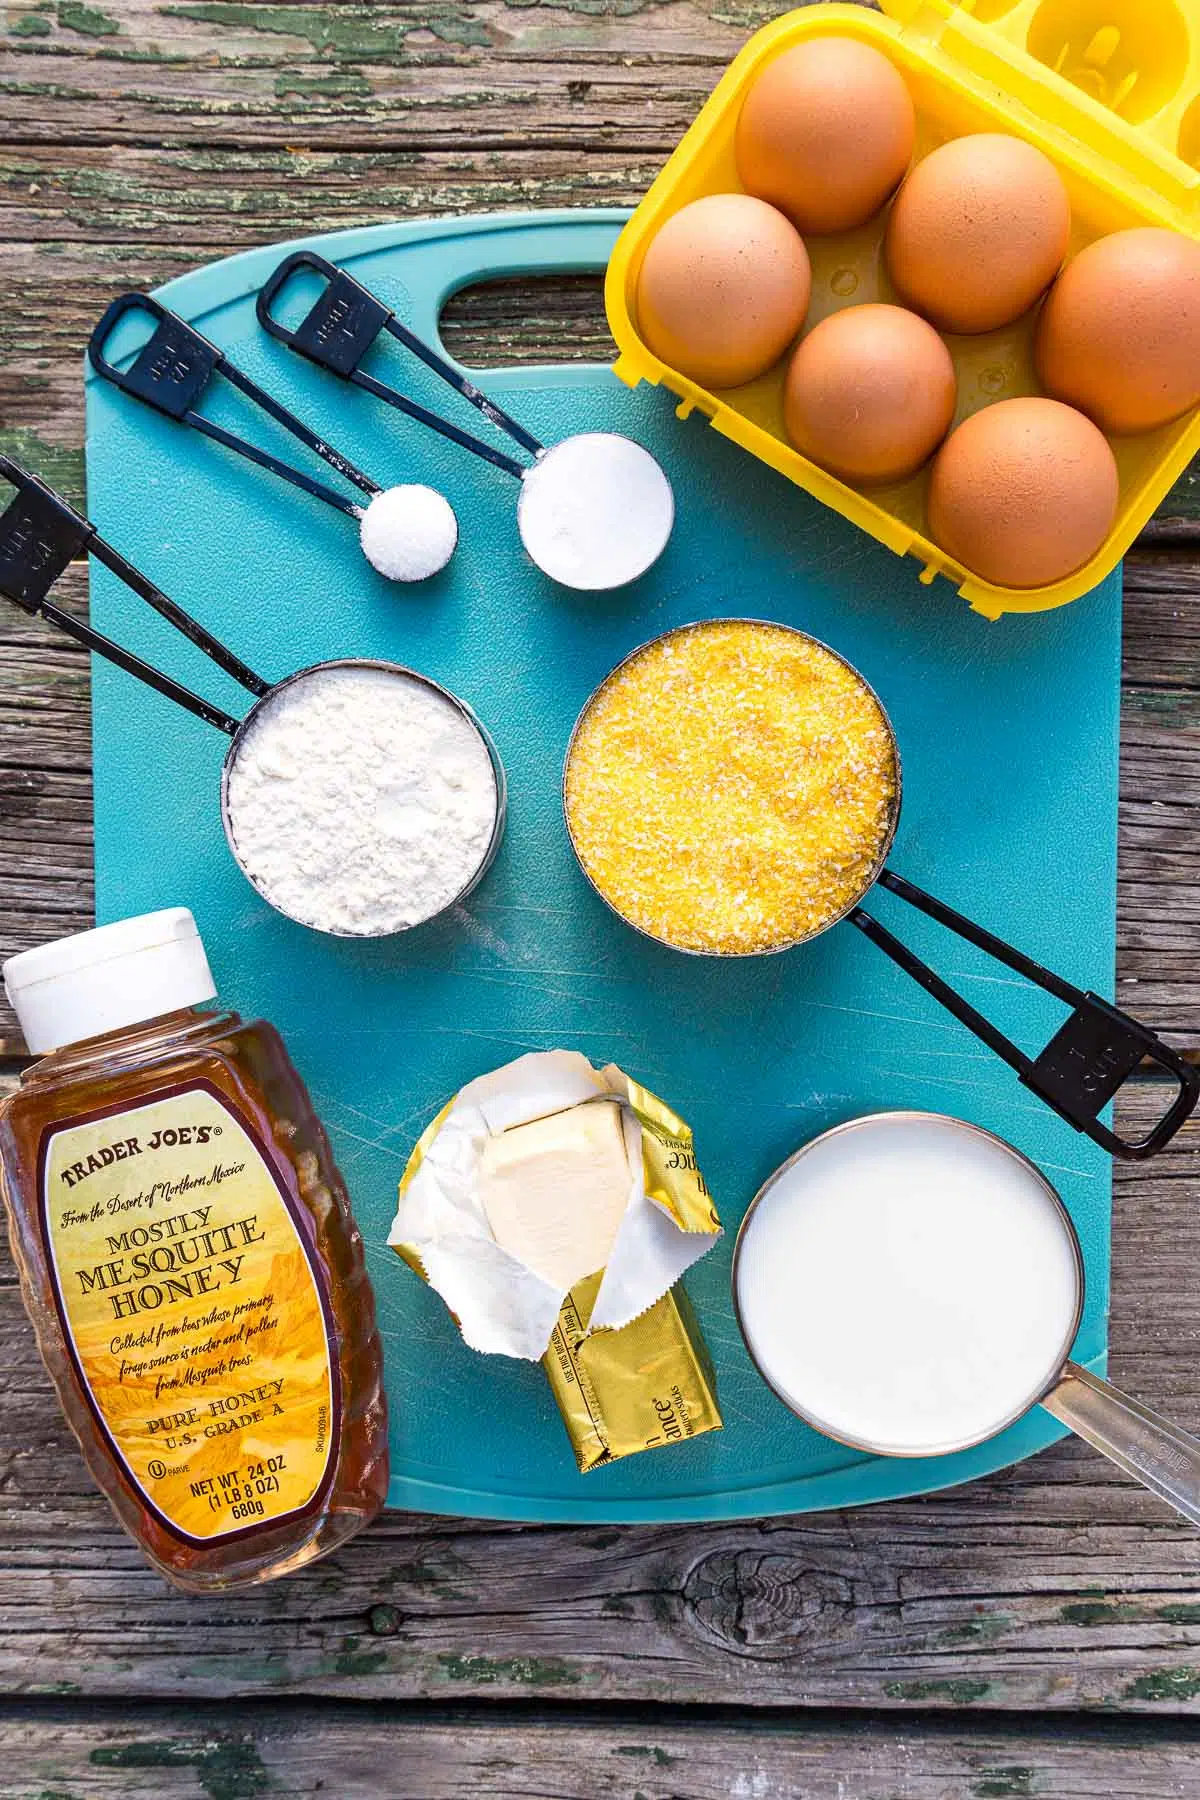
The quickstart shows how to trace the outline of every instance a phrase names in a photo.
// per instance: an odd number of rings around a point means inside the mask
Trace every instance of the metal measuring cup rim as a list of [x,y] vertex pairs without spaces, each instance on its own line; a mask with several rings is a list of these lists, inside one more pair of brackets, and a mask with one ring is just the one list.
[[[383,659],[359,657],[325,659],[297,670],[271,686],[243,716],[226,752],[222,765],[220,799],[222,823],[228,847],[242,875],[260,896],[279,915],[326,936],[364,942],[402,936],[445,917],[470,896],[492,866],[503,837],[507,813],[507,782],[504,768],[492,736],[468,702],[432,678],[403,664]],[[448,702],[475,729],[488,754],[495,785],[495,814],[489,841],[475,870],[459,891],[435,912],[420,920],[380,932],[354,932],[315,925],[288,912],[269,895],[248,868],[238,850],[230,816],[228,793],[230,772],[253,722],[282,690],[319,672],[338,668],[365,669],[405,677],[429,689]]]
[[[856,1116],[824,1130],[806,1142],[772,1172],[754,1194],[739,1225],[734,1244],[730,1275],[732,1310],[748,1357],[766,1386],[793,1415],[826,1438],[865,1455],[911,1460],[954,1454],[985,1443],[1013,1425],[1057,1385],[1066,1366],[1081,1322],[1085,1298],[1086,1278],[1080,1237],[1060,1194],[1037,1164],[1011,1143],[986,1128],[950,1115],[913,1108],[885,1109]],[[845,1435],[798,1405],[777,1386],[756,1354],[743,1319],[737,1278],[748,1230],[761,1202],[800,1161],[831,1139],[882,1124],[910,1121],[943,1126],[981,1138],[999,1149],[1031,1173],[1055,1209],[1064,1229],[1075,1273],[1075,1307],[1061,1349],[1046,1380],[999,1423],[972,1437],[914,1449],[889,1449]]]
[[[694,620],[667,629],[632,649],[614,665],[588,696],[574,723],[564,757],[561,785],[562,808],[567,835],[578,866],[586,881],[610,912],[641,937],[676,953],[716,961],[738,961],[781,954],[810,942],[846,918],[865,898],[883,871],[898,828],[902,794],[902,767],[898,740],[889,715],[875,688],[848,658],[809,631],[778,621],[739,615],[723,615],[717,618]],[[639,656],[668,639],[721,625],[742,625],[786,632],[817,646],[843,666],[872,698],[888,736],[894,771],[894,783],[889,822],[869,871],[859,889],[838,912],[808,932],[778,943],[745,950],[719,950],[681,945],[634,922],[613,903],[590,874],[573,831],[567,796],[568,779],[576,741],[589,712],[610,684]]]

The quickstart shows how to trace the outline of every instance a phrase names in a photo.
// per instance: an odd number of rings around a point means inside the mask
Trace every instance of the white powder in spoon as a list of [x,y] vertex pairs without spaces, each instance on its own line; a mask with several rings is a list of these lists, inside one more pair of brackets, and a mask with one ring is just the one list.
[[567,587],[593,591],[615,588],[640,577],[659,558],[670,536],[674,519],[674,498],[666,475],[651,454],[632,440],[610,432],[580,433],[551,446],[525,474],[518,506],[518,530],[528,555],[543,572]]
[[287,684],[263,701],[238,743],[226,776],[226,808],[233,849],[245,872],[273,906],[300,923],[342,935],[384,936],[430,919],[458,897],[480,869],[491,847],[498,809],[497,781],[488,749],[478,729],[446,695],[411,674],[355,664],[321,665]]
[[457,546],[458,527],[455,513],[442,493],[422,484],[406,484],[387,489],[375,495],[361,516],[360,541],[364,555],[376,570],[390,580],[410,582],[425,580],[445,567]]

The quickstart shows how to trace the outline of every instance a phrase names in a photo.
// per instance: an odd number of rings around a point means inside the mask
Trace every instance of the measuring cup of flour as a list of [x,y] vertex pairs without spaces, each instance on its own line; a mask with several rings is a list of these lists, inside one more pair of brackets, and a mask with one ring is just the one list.
[[222,770],[221,814],[230,848],[249,881],[274,908],[298,922],[341,937],[390,936],[433,919],[463,901],[487,872],[501,841],[505,815],[505,779],[498,756],[486,731],[467,704],[432,680],[392,662],[339,658],[300,671],[272,687],[251,709],[236,731]]
[[[504,771],[489,736],[467,704],[427,677],[394,663],[363,659],[327,660],[271,685],[100,536],[95,527],[33,473],[0,453],[0,476],[15,492],[0,516],[0,595],[59,630],[231,739],[222,770],[221,811],[229,847],[249,881],[278,912],[314,928],[340,936],[384,937],[428,921],[465,899],[492,863],[503,833],[506,805]],[[91,555],[256,699],[241,721],[53,602],[50,591],[75,557]]]
[[744,1218],[733,1259],[734,1307],[749,1353],[765,1380],[790,1409],[817,1430],[853,1448],[882,1456],[926,1457],[950,1454],[988,1440],[1039,1404],[1188,1519],[1200,1525],[1200,1442],[1068,1359],[1084,1306],[1084,1273],[1079,1239],[1059,1196],[1038,1168],[1012,1146],[981,1128],[941,1115],[906,1111],[868,1115],[834,1128],[803,1147],[763,1185]]

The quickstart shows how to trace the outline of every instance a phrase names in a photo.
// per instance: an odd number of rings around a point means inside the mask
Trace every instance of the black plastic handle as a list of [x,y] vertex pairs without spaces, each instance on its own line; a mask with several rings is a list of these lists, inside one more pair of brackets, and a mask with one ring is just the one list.
[[[213,375],[218,373],[323,460],[372,498],[381,490],[373,480],[241,370],[196,329],[147,293],[127,293],[111,302],[89,339],[88,354],[94,370],[106,381],[172,420],[192,427],[255,464],[344,514],[358,519],[362,510],[353,500],[214,422],[197,409]],[[105,354],[105,347],[117,325],[131,313],[141,311],[155,320],[155,329],[126,370],[118,369]]]
[[[391,316],[390,310],[354,278],[311,250],[299,250],[287,256],[269,277],[256,298],[256,312],[260,324],[274,338],[321,367],[348,380]],[[290,330],[272,315],[272,305],[294,274],[301,269],[320,275],[326,286],[299,326]]]
[[[542,455],[543,445],[492,401],[457,368],[403,324],[385,304],[347,272],[312,251],[301,250],[286,256],[261,289],[255,305],[259,322],[269,334],[316,365],[348,381],[472,453],[521,480],[526,472],[525,465],[360,369],[360,362],[384,329],[461,396],[534,457]],[[287,328],[273,315],[272,307],[289,280],[301,269],[320,275],[326,285],[297,328]]]
[[[119,296],[108,306],[89,338],[88,355],[95,372],[113,385],[175,421],[186,421],[222,360],[221,352],[197,331],[149,295],[133,292]],[[120,321],[139,311],[154,320],[154,330],[126,370],[119,369],[104,355],[104,349]]]
[[[1071,1125],[1115,1156],[1138,1161],[1157,1154],[1169,1143],[1200,1101],[1200,1073],[1149,1028],[1092,993],[1081,990],[888,868],[879,878],[883,887],[1074,1009],[1059,1030],[1035,1058],[1027,1056],[893,934],[859,906],[848,915],[851,922],[967,1028],[1015,1070],[1021,1082]],[[1100,1123],[1099,1115],[1145,1058],[1173,1076],[1178,1088],[1173,1102],[1145,1138],[1130,1142]]]
[[42,480],[6,456],[0,455],[0,474],[17,492],[0,518],[0,594],[130,674],[197,717],[231,735],[239,729],[237,720],[53,603],[48,597],[54,584],[75,557],[89,551],[227,673],[258,697],[268,692],[270,686],[98,535],[96,528]]

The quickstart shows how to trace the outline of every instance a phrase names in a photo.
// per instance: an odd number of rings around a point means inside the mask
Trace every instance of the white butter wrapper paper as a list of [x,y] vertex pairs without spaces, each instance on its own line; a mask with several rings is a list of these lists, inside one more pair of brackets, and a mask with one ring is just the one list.
[[539,1361],[547,1349],[568,1289],[555,1287],[494,1240],[483,1203],[479,1173],[488,1136],[603,1098],[619,1103],[630,1173],[629,1195],[591,1316],[590,1330],[621,1328],[652,1307],[721,1236],[721,1224],[696,1163],[690,1127],[613,1064],[599,1071],[579,1052],[557,1050],[529,1054],[467,1084],[423,1134],[401,1181],[399,1205],[387,1242],[428,1280],[457,1318],[465,1343],[479,1351]]

